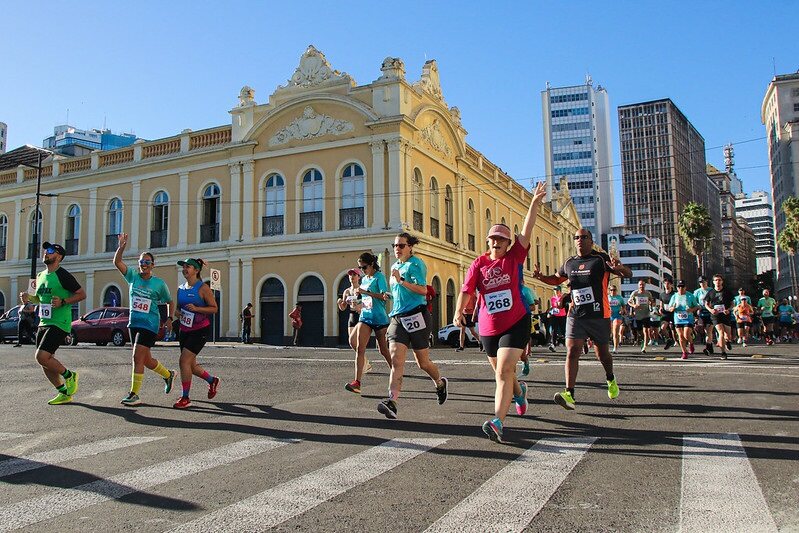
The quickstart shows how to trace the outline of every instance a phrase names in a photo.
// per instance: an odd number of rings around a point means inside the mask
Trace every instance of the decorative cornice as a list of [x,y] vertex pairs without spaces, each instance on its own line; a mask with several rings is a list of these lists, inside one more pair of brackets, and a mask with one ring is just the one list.
[[419,134],[420,138],[428,144],[431,148],[444,154],[445,156],[450,157],[452,151],[447,142],[445,137],[440,128],[439,121],[436,117],[433,122],[420,130]]
[[330,82],[342,82],[353,85],[354,81],[348,74],[334,70],[326,59],[323,53],[318,50],[311,44],[300,58],[300,62],[294,73],[288,81],[287,85],[278,87],[277,90],[283,90],[293,88],[306,88],[318,86]]
[[341,135],[354,130],[353,124],[347,121],[338,119],[322,114],[317,114],[311,106],[306,106],[302,116],[297,118],[270,138],[268,143],[270,147],[284,144],[293,139],[305,140],[328,135]]

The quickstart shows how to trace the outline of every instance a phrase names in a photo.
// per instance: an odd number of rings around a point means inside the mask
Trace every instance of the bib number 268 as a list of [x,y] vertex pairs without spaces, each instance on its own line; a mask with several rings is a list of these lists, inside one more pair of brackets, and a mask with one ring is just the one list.
[[511,309],[513,302],[512,296],[510,290],[504,290],[491,293],[485,294],[485,301],[488,314],[493,314]]

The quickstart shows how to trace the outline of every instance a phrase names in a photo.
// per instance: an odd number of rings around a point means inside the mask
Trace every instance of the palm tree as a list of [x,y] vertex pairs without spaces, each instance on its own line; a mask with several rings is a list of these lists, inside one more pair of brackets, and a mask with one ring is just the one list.
[[799,247],[799,197],[793,196],[785,199],[781,207],[786,218],[785,228],[778,234],[777,239],[778,244],[781,249],[788,254],[788,258],[791,284],[791,296],[796,297],[796,289],[795,256]]
[[694,202],[688,202],[678,220],[679,233],[686,248],[696,257],[698,273],[703,275],[702,260],[703,253],[707,247],[707,242],[713,237],[713,229],[711,220],[707,209],[704,205]]

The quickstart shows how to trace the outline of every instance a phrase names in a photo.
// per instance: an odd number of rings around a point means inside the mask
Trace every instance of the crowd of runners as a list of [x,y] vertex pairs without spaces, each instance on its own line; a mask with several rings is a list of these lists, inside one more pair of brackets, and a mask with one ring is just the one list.
[[[554,288],[545,311],[534,292],[524,285],[523,265],[528,256],[530,240],[545,190],[541,183],[536,187],[520,233],[514,236],[505,224],[492,225],[486,237],[488,251],[475,259],[468,270],[454,310],[454,325],[462,329],[460,344],[462,350],[466,328],[479,336],[480,349],[485,351],[495,377],[494,413],[481,428],[494,441],[503,442],[505,419],[512,404],[520,417],[527,412],[527,384],[520,379],[529,374],[531,339],[548,340],[551,352],[561,343],[566,346],[565,388],[554,395],[554,402],[568,410],[576,409],[576,385],[580,357],[592,349],[605,371],[608,398],[615,399],[620,393],[613,366],[613,355],[623,343],[639,343],[642,354],[663,342],[664,351],[678,344],[684,360],[703,344],[703,354],[725,358],[735,342],[743,345],[762,338],[766,344],[792,341],[795,333],[796,310],[785,300],[776,302],[766,289],[756,303],[741,288],[734,297],[725,290],[723,276],[699,280],[699,287],[690,292],[685,281],[666,281],[660,295],[651,294],[643,280],[627,299],[618,295],[610,277],[630,278],[633,272],[616,258],[596,249],[591,232],[582,228],[574,234],[575,253],[553,275],[543,275],[536,264],[532,277]],[[357,257],[357,267],[348,271],[350,285],[336,302],[340,311],[349,313],[349,343],[355,354],[354,378],[343,386],[348,391],[360,395],[362,379],[372,366],[365,354],[372,334],[389,370],[387,397],[377,405],[377,411],[391,420],[398,417],[405,362],[410,349],[419,368],[429,376],[438,405],[447,401],[449,384],[430,357],[431,316],[427,303],[427,266],[413,251],[419,240],[409,233],[400,233],[393,239],[394,262],[384,275],[378,257],[366,251]],[[127,406],[139,405],[145,366],[163,378],[165,393],[170,394],[177,371],[168,369],[150,353],[165,322],[173,322],[179,332],[181,395],[173,406],[178,409],[189,408],[192,380],[195,376],[208,383],[207,398],[216,396],[220,380],[197,363],[197,356],[211,336],[211,318],[218,310],[212,291],[201,278],[204,261],[192,257],[177,262],[185,279],[173,298],[165,282],[152,274],[156,259],[150,251],[139,254],[137,268],[129,268],[122,259],[129,237],[122,233],[112,262],[129,285],[130,320],[128,325],[133,346],[130,390],[120,402]],[[62,246],[45,242],[43,248],[44,270],[37,275],[35,294],[20,293],[22,304],[37,303],[40,320],[36,341],[36,359],[57,392],[50,405],[69,403],[78,389],[78,372],[66,368],[54,355],[71,330],[71,306],[87,297],[84,290],[61,263],[66,253]],[[523,372],[515,374],[520,361]],[[158,309],[165,306],[166,317]]]

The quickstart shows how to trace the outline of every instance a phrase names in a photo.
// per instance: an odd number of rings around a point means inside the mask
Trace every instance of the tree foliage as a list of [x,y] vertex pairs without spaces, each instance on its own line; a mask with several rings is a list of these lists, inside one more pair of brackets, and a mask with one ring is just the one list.
[[712,238],[713,234],[712,222],[706,206],[695,202],[688,202],[679,218],[678,223],[679,233],[685,246],[691,253],[697,257],[697,267],[701,270],[701,257],[707,246],[708,241]]

